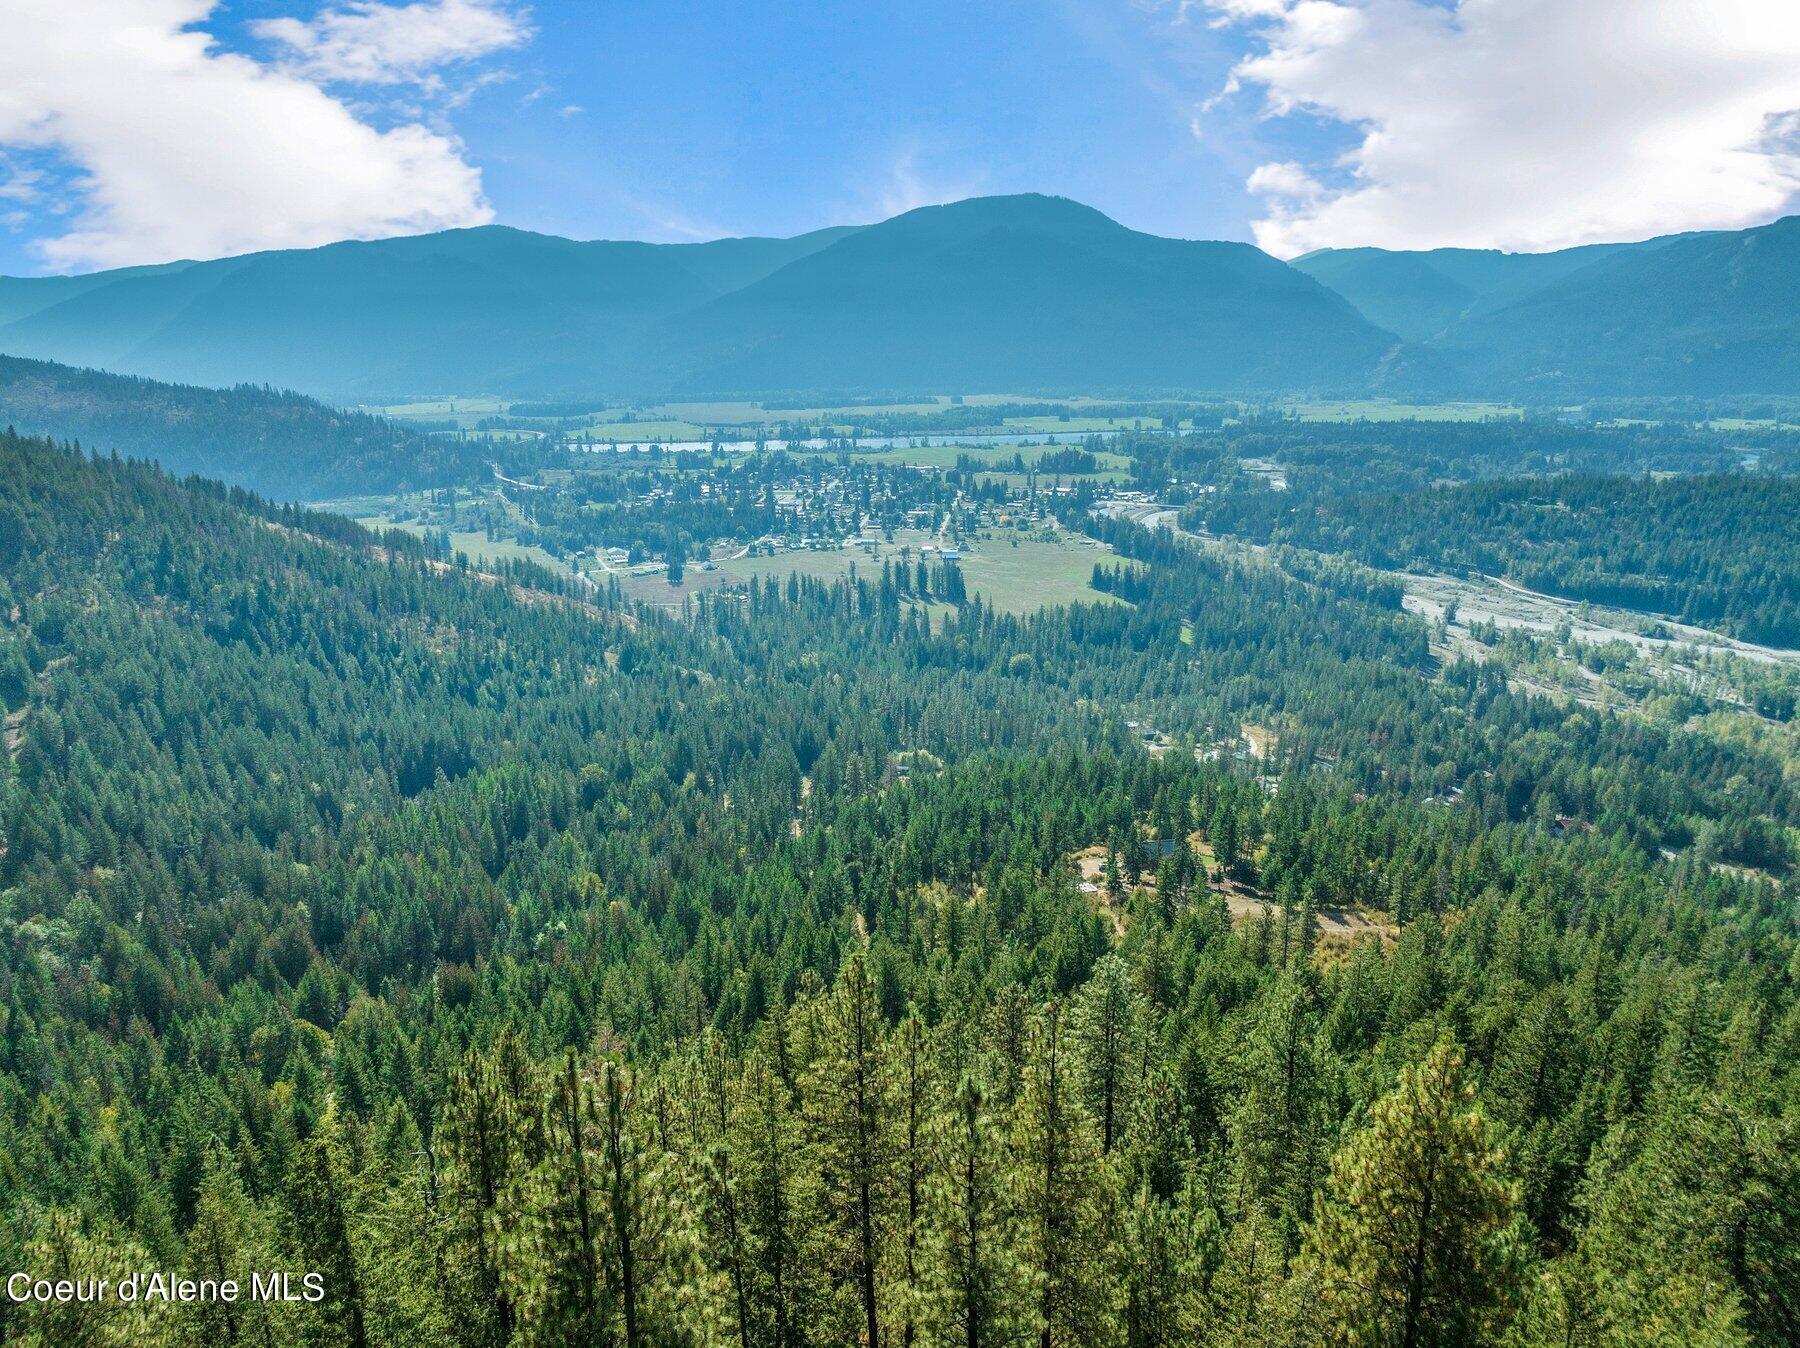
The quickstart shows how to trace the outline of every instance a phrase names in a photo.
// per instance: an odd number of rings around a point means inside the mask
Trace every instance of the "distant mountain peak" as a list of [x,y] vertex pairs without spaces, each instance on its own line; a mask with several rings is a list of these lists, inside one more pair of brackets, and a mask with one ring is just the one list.
[[966,227],[971,224],[1060,229],[1077,228],[1122,231],[1124,227],[1097,209],[1065,197],[1035,193],[981,196],[916,208],[883,222],[883,226],[901,226],[908,222],[928,221]]

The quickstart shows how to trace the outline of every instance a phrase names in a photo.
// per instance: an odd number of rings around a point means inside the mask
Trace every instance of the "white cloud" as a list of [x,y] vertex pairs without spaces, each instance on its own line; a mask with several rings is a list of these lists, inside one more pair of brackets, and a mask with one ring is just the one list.
[[1481,246],[1534,250],[1692,229],[1743,227],[1778,215],[1800,193],[1800,160],[1792,135],[1800,102],[1800,3],[1791,0],[1214,0],[1221,22],[1247,25],[1257,49],[1232,71],[1232,87],[1262,89],[1270,116],[1307,112],[1354,127],[1362,139],[1350,152],[1330,162],[1264,164],[1248,180],[1267,208],[1254,227],[1260,245],[1284,257],[1321,246]]
[[1247,188],[1254,194],[1275,198],[1287,203],[1313,204],[1324,196],[1324,189],[1299,163],[1288,161],[1263,163],[1253,171],[1247,181]]
[[[209,257],[262,248],[312,246],[347,237],[373,237],[484,223],[493,218],[475,169],[452,137],[416,124],[379,129],[306,78],[218,48],[209,34],[195,29],[214,11],[214,0],[0,0],[0,146],[55,154],[76,171],[75,185],[50,207],[74,207],[70,229],[36,244],[51,267],[113,266],[183,257]],[[400,68],[390,51],[383,68]]]
[[303,75],[319,81],[370,84],[420,83],[435,86],[437,67],[470,60],[522,45],[532,35],[523,17],[500,0],[420,0],[407,6],[360,2],[319,12],[310,22],[288,17],[257,21],[251,26],[257,35],[285,49],[285,63]]
[[4,154],[0,154],[0,200],[19,202],[32,201],[38,197],[44,176],[41,170],[13,165]]
[[922,207],[938,205],[972,196],[981,190],[985,175],[952,177],[948,178],[929,175],[920,165],[917,147],[907,146],[896,153],[888,166],[886,178],[875,195],[881,218],[890,218]]

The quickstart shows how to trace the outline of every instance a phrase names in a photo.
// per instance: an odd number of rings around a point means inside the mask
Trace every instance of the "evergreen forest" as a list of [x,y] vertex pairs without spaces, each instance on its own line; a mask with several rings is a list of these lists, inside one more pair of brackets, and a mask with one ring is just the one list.
[[[1782,1345],[1800,1342],[1800,956],[1793,891],[1800,783],[1785,741],[1555,697],[1443,638],[1370,563],[1490,567],[1488,532],[1544,517],[1523,582],[1598,595],[1619,575],[1664,574],[1656,605],[1792,640],[1792,481],[1726,475],[1717,439],[1670,432],[1448,428],[1432,444],[1463,467],[1333,505],[1303,465],[1425,432],[1250,426],[1128,443],[1134,481],[1183,505],[1182,524],[1285,546],[1232,553],[1123,517],[1089,517],[1091,482],[1054,508],[1099,540],[1092,601],[1011,614],[985,601],[946,556],[922,586],[884,566],[694,590],[674,612],[522,559],[475,562],[423,538],[14,430],[0,436],[0,1264],[71,1284],[160,1271],[193,1296],[0,1301],[0,1341],[32,1348],[531,1348],[536,1345],[710,1348],[1160,1348],[1165,1345]],[[646,547],[773,526],[776,466],[762,460],[736,493],[672,498],[643,527],[604,486],[527,503],[545,538]],[[1635,559],[1617,531],[1654,515],[1681,522]],[[1245,477],[1259,445],[1291,466],[1287,495]],[[1729,519],[1747,549],[1725,568],[1703,540]],[[218,415],[259,415],[264,394],[240,390]],[[1486,482],[1567,467],[1619,476]],[[1709,474],[1652,484],[1668,457]],[[1370,520],[1406,523],[1376,557]],[[285,1271],[295,1299],[247,1294]]]

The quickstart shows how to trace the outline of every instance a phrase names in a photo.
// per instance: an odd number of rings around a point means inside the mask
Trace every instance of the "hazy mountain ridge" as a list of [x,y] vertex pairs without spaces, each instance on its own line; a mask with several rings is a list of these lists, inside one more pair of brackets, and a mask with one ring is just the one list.
[[1398,251],[1369,247],[1319,250],[1291,260],[1291,265],[1336,291],[1368,317],[1410,342],[1430,340],[1465,318],[1504,307],[1551,286],[1592,263],[1621,252],[1662,247],[1678,235],[1638,243],[1590,245],[1544,253],[1522,253],[1462,248]]
[[1067,199],[1013,195],[922,208],[872,226],[828,229],[790,239],[728,239],[696,244],[580,242],[498,226],[65,278],[0,278],[0,352],[196,384],[275,383],[346,402],[477,391],[516,397],[644,397],[872,392],[902,386],[964,391],[1263,394],[1393,392],[1419,397],[1800,393],[1800,216],[1751,230],[1684,235],[1531,254],[1472,249],[1319,251],[1285,265],[1245,244],[1176,240],[1140,233]]
[[1169,240],[1137,233],[1070,201],[1033,196],[983,199],[915,211],[869,228],[826,230],[788,240],[738,239],[699,244],[582,243],[498,227],[234,258],[103,283],[68,277],[69,297],[0,326],[0,351],[208,385],[264,380],[343,400],[472,389],[511,395],[687,393],[870,388],[941,383],[968,388],[1087,386],[1238,391],[1361,386],[1395,342],[1336,295],[1247,245]]
[[1744,230],[1669,235],[1634,243],[1593,245],[1537,255],[1461,249],[1397,252],[1369,248],[1318,251],[1292,263],[1342,294],[1368,317],[1398,333],[1421,359],[1381,382],[1385,387],[1423,392],[1549,397],[1607,395],[1663,396],[1798,392],[1800,380],[1800,217]]
[[1473,384],[1535,392],[1648,394],[1789,393],[1800,391],[1800,217],[1788,217],[1771,224],[1738,232],[1692,235],[1611,253],[1509,304],[1470,315],[1431,344]]
[[276,499],[314,499],[361,492],[437,486],[487,472],[480,446],[446,438],[426,437],[381,418],[329,407],[301,395],[253,385],[213,390],[0,355],[0,427],[79,442],[91,450],[154,460],[175,475],[195,473],[251,488]]
[[878,224],[685,315],[672,325],[661,365],[691,387],[720,393],[787,387],[871,388],[897,382],[930,387],[1019,390],[1087,387],[1117,390],[1252,389],[1358,385],[1395,343],[1335,295],[1246,244],[1170,240],[1131,231],[1088,207],[1052,198],[1000,198],[927,208]]
[[746,283],[843,235],[834,229],[784,240],[740,239],[693,245],[573,241],[500,226],[373,242],[352,242],[194,263],[166,271],[120,273],[107,285],[88,277],[48,278],[16,285],[61,285],[68,297],[38,308],[0,329],[0,348],[10,353],[175,381],[221,386],[265,381],[344,398],[367,393],[497,386],[521,382],[513,371],[567,360],[572,351],[588,364],[609,362],[648,322]]

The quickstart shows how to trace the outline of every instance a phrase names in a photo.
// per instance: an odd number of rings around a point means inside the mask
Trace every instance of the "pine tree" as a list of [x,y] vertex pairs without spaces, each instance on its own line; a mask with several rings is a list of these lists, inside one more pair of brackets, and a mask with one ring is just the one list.
[[893,1036],[892,1059],[898,1121],[895,1144],[899,1240],[896,1299],[902,1348],[912,1348],[917,1341],[924,1308],[924,1266],[925,1206],[932,1169],[932,1107],[937,1082],[924,1023],[916,1009],[910,1009]]
[[1247,1345],[1277,1344],[1287,1341],[1282,1299],[1287,1273],[1287,1255],[1281,1225],[1263,1201],[1253,1196],[1246,1201],[1224,1237],[1218,1268],[1208,1288],[1209,1320],[1220,1342]]
[[1510,1028],[1497,1049],[1493,1067],[1484,1082],[1484,1092],[1493,1102],[1495,1119],[1510,1126],[1514,1164],[1521,1177],[1526,1210],[1538,1232],[1549,1240],[1561,1236],[1569,1197],[1579,1176],[1579,1158],[1587,1149],[1578,1133],[1583,1114],[1572,1106],[1582,1071],[1582,1046],[1568,1014],[1567,996],[1561,985],[1553,985],[1534,998]]
[[1211,843],[1216,863],[1222,873],[1231,874],[1240,858],[1241,836],[1237,811],[1229,801],[1221,798],[1210,823],[1207,836]]
[[986,1019],[985,1076],[995,1109],[1008,1112],[1015,1103],[1022,1082],[1030,1038],[1031,1004],[1024,991],[1014,984],[1000,988]]
[[1296,980],[1284,974],[1264,992],[1249,1014],[1240,1064],[1243,1092],[1229,1119],[1228,1130],[1239,1169],[1240,1205],[1245,1192],[1266,1203],[1285,1227],[1290,1244],[1295,1228],[1307,1215],[1315,1178],[1321,1168],[1320,1117],[1322,1087],[1316,1016],[1308,993]]
[[612,1338],[613,1305],[604,1265],[604,1205],[599,1153],[601,1131],[593,1092],[578,1070],[574,1051],[568,1050],[553,1080],[546,1117],[545,1157],[530,1179],[529,1218],[531,1226],[525,1284],[529,1341],[547,1346],[585,1340],[604,1343]]
[[467,1288],[452,1287],[444,1254],[442,1212],[433,1162],[403,1102],[395,1099],[380,1108],[356,1183],[363,1194],[354,1227],[369,1340],[376,1345],[400,1342],[457,1342],[457,1330],[468,1321]]
[[1110,1154],[1133,1111],[1143,1069],[1145,1008],[1124,959],[1109,953],[1096,963],[1088,981],[1074,999],[1070,1014],[1070,1027],[1080,1079],[1082,1099],[1100,1126],[1102,1152]]
[[657,1210],[655,1195],[644,1172],[644,1158],[628,1128],[627,1112],[634,1097],[630,1080],[620,1065],[607,1060],[601,1067],[603,1173],[602,1184],[611,1238],[607,1274],[618,1305],[626,1348],[640,1348],[649,1341],[647,1290],[655,1242],[666,1237],[666,1214]]
[[1204,1307],[1201,1295],[1201,1250],[1191,1214],[1159,1198],[1143,1183],[1125,1212],[1120,1247],[1123,1306],[1120,1318],[1125,1348],[1175,1348],[1196,1342],[1204,1323]]
[[749,1256],[742,1187],[734,1156],[734,1101],[728,1052],[717,1031],[705,1031],[694,1062],[698,1099],[694,1104],[693,1145],[701,1164],[704,1197],[703,1210],[709,1245],[724,1268],[730,1286],[735,1329],[739,1348],[749,1348],[752,1338]]
[[1020,1231],[1006,1193],[1006,1157],[1003,1138],[995,1125],[984,1088],[970,1075],[960,1081],[952,1106],[939,1123],[938,1166],[928,1193],[928,1228],[921,1252],[931,1295],[928,1310],[931,1343],[962,1348],[993,1348],[1030,1341],[1035,1321],[1030,1275],[1019,1261]]
[[823,1259],[814,1255],[823,1233],[807,1219],[821,1205],[819,1176],[787,1086],[776,1066],[776,1052],[767,1043],[777,1026],[766,1027],[765,1042],[751,1050],[739,1083],[735,1150],[741,1179],[747,1252],[747,1295],[756,1343],[776,1348],[797,1348],[808,1341],[817,1320]]
[[516,1218],[525,1171],[521,1119],[492,1058],[473,1049],[451,1078],[444,1116],[438,1135],[441,1216],[447,1265],[463,1302],[457,1322],[457,1335],[474,1348],[509,1344],[517,1328],[516,1273],[511,1263],[517,1246]]
[[653,1151],[644,1138],[655,1112],[644,1109],[637,1081],[625,1066],[603,1058],[594,1081],[578,1070],[572,1051],[566,1055],[552,1092],[548,1154],[535,1179],[536,1237],[529,1282],[535,1294],[530,1336],[547,1344],[589,1339],[640,1348],[712,1343],[720,1320],[715,1285],[701,1270],[689,1196],[661,1147]]
[[5,1301],[0,1323],[6,1344],[29,1348],[170,1348],[179,1340],[167,1305],[151,1306],[141,1301],[123,1302],[115,1295],[120,1274],[155,1268],[141,1248],[115,1243],[85,1230],[75,1213],[53,1210],[44,1217],[35,1238],[27,1244],[22,1270],[35,1279],[91,1285],[103,1278],[109,1281],[108,1295],[65,1302]]
[[1075,1068],[1061,1005],[1053,1000],[1037,1016],[1020,1104],[1016,1110],[1013,1148],[1017,1207],[1022,1225],[1021,1254],[1036,1281],[1036,1327],[1040,1348],[1105,1343],[1116,1320],[1107,1256],[1109,1182],[1098,1129],[1079,1098],[1074,1077]]
[[833,1265],[854,1297],[855,1311],[845,1317],[845,1331],[869,1348],[881,1348],[883,1269],[894,1225],[893,1104],[886,1038],[865,953],[859,950],[847,958],[837,984],[821,1005],[819,1053],[809,1072],[805,1092],[809,1123],[814,1130],[827,1207],[824,1216],[831,1238]]
[[[196,1206],[194,1223],[187,1236],[187,1276],[196,1280],[235,1281],[242,1290],[250,1288],[252,1272],[264,1272],[276,1266],[271,1243],[261,1218],[227,1159],[219,1152],[209,1158]],[[251,1299],[246,1291],[238,1300],[200,1300],[183,1308],[184,1334],[194,1342],[218,1348],[235,1348],[239,1345],[270,1345],[294,1342],[290,1326],[278,1324],[283,1307]]]
[[1502,1158],[1463,1078],[1461,1052],[1443,1042],[1422,1063],[1403,1071],[1396,1089],[1374,1106],[1370,1124],[1350,1138],[1332,1158],[1329,1197],[1306,1233],[1300,1264],[1316,1302],[1318,1325],[1331,1342],[1423,1348],[1493,1342],[1511,1319],[1522,1289],[1524,1251],[1517,1188],[1501,1174]]
[[1593,1210],[1577,1250],[1592,1276],[1601,1321],[1616,1339],[1674,1342],[1677,1327],[1688,1326],[1694,1341],[1726,1341],[1738,1333],[1759,1344],[1793,1342],[1800,1333],[1800,1297],[1792,1273],[1800,1240],[1800,1174],[1793,1123],[1757,1117],[1733,1101],[1698,1092],[1671,1094],[1638,1135],[1621,1126],[1600,1147],[1581,1201]]
[[335,1114],[328,1112],[315,1133],[298,1148],[289,1189],[294,1236],[306,1270],[322,1275],[326,1297],[317,1307],[315,1323],[330,1334],[328,1341],[350,1348],[366,1348],[369,1342],[359,1255],[351,1230],[358,1199],[352,1192],[342,1127]]

